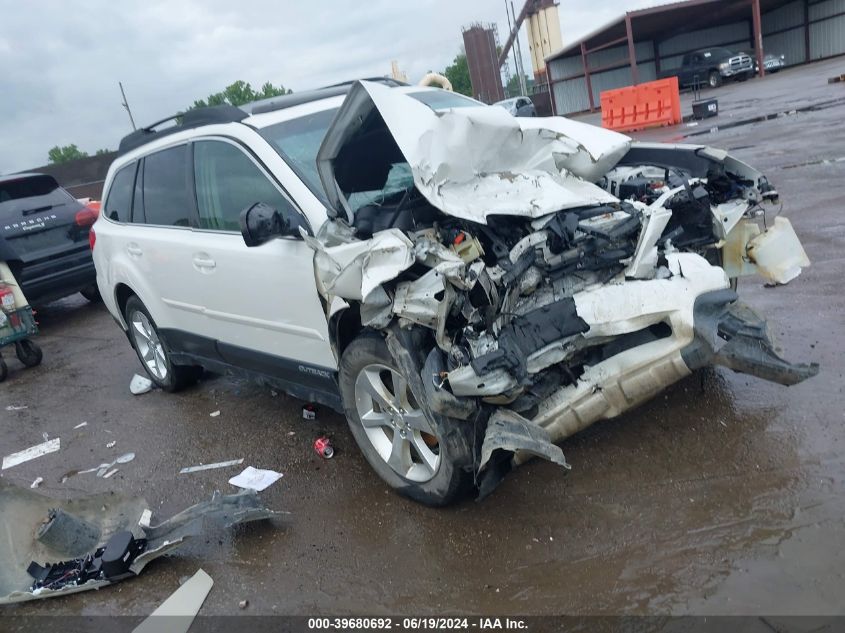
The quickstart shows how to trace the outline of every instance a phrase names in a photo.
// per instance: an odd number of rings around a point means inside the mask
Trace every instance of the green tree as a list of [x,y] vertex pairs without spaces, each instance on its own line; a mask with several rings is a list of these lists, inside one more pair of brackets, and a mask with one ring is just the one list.
[[95,156],[99,156],[111,153],[114,151],[107,148],[103,148],[101,149],[96,150],[95,155]]
[[288,94],[293,92],[281,85],[277,87],[270,82],[266,82],[259,91],[255,91],[248,82],[237,80],[221,91],[210,95],[205,99],[195,100],[190,109],[227,104],[237,106],[257,100]]
[[88,155],[86,152],[82,151],[74,144],[63,146],[55,146],[49,150],[48,154],[49,164],[59,164],[87,157]]
[[443,74],[448,78],[452,85],[454,91],[469,96],[473,96],[466,54],[462,51],[454,59],[452,64],[446,68]]
[[[505,89],[506,97],[513,97],[521,95],[521,89],[519,81],[519,76],[515,74],[509,80]],[[526,76],[525,79],[527,95],[531,93],[534,82],[533,78]]]

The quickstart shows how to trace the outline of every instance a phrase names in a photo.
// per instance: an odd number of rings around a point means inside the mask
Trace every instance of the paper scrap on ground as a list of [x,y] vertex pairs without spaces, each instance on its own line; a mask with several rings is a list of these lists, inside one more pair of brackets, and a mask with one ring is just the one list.
[[112,448],[116,445],[116,441],[112,441],[106,444],[106,448]]
[[220,411],[218,410],[209,414],[211,418],[212,417],[217,417],[220,415]]
[[158,633],[165,630],[169,633],[187,633],[192,623],[213,585],[213,579],[201,569],[187,581],[183,584],[155,610],[152,614],[133,630],[133,633]]
[[7,469],[47,454],[60,450],[60,438],[55,438],[50,440],[4,457],[1,470]]
[[284,475],[271,470],[258,469],[250,466],[238,475],[230,479],[229,483],[238,487],[260,491],[265,489],[274,483]]
[[32,483],[30,487],[31,488],[33,489],[39,487],[40,485],[43,481],[43,477],[38,476]]
[[152,516],[152,511],[149,509],[144,509],[139,519],[138,524],[141,527],[146,528],[150,527],[151,520]]
[[102,475],[104,479],[107,479],[111,477],[118,472],[119,472],[119,469],[115,468]]
[[148,392],[152,389],[153,384],[150,379],[140,375],[135,374],[130,382],[130,392],[134,395],[139,395]]
[[206,470],[222,468],[240,464],[244,462],[244,458],[239,459],[216,463],[206,464],[182,468],[179,473],[182,474],[191,473]]
[[85,421],[73,427],[74,430],[87,426],[87,421]]
[[6,411],[18,411],[28,409],[28,405],[8,405],[10,406],[6,406]]

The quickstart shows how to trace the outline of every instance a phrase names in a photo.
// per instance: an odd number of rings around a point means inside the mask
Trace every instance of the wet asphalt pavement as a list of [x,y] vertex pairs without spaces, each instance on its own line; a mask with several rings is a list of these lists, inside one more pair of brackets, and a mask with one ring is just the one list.
[[[140,366],[126,339],[103,308],[75,296],[40,310],[45,361],[40,368],[25,370],[12,359],[10,378],[0,388],[0,455],[41,443],[44,435],[61,438],[62,450],[1,472],[4,479],[25,486],[43,476],[42,493],[62,498],[112,490],[146,497],[156,521],[210,496],[214,490],[235,491],[226,481],[243,467],[180,475],[183,466],[243,458],[244,464],[281,471],[285,477],[261,494],[271,508],[291,512],[288,518],[211,532],[149,566],[140,577],[104,590],[9,608],[9,614],[148,614],[200,566],[215,579],[202,614],[235,613],[244,598],[250,614],[390,613],[603,614],[845,614],[845,400],[845,298],[842,287],[845,270],[845,84],[827,85],[826,78],[845,71],[842,58],[716,91],[726,121],[731,110],[764,113],[787,108],[793,99],[841,100],[836,105],[695,137],[692,141],[727,148],[768,175],[813,264],[789,286],[765,289],[757,277],[739,282],[744,299],[767,316],[789,360],[820,362],[820,375],[790,389],[720,369],[696,373],[634,412],[597,424],[562,444],[572,472],[536,460],[513,473],[489,499],[437,510],[426,508],[390,493],[360,456],[341,416],[321,409],[314,421],[302,420],[300,401],[230,377],[210,377],[186,393],[129,395],[128,383]],[[137,456],[109,480],[82,473],[59,483],[66,472],[94,467],[131,450]],[[331,462],[320,459],[310,445],[324,430],[333,437],[338,454]],[[705,124],[641,133],[644,139],[671,139],[712,127]]]

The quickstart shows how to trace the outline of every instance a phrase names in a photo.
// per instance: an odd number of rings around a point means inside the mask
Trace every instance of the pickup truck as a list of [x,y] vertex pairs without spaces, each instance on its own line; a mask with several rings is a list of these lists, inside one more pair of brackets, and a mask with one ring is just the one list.
[[726,80],[733,79],[744,80],[754,76],[755,72],[754,63],[751,56],[743,52],[735,52],[722,47],[711,47],[684,54],[681,67],[661,72],[660,77],[665,78],[677,75],[680,86],[708,85],[713,88],[720,86]]

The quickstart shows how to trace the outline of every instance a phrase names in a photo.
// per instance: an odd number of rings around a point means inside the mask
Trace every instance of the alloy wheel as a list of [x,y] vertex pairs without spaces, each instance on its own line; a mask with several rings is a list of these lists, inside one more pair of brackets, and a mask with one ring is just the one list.
[[369,440],[380,457],[400,476],[414,482],[425,482],[431,480],[437,472],[441,462],[440,445],[430,422],[413,397],[406,379],[395,369],[383,364],[371,364],[364,367],[358,375],[355,385],[355,399],[358,416]]
[[164,348],[155,329],[146,315],[139,311],[133,311],[130,320],[137,350],[148,371],[159,381],[166,381],[168,370]]

